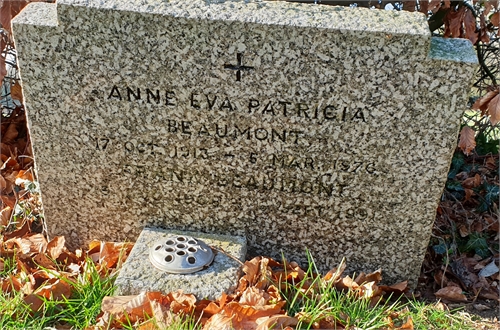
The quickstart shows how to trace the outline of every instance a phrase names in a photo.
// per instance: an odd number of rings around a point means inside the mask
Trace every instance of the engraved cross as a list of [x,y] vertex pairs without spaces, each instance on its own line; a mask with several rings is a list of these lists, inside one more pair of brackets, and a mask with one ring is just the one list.
[[226,69],[235,70],[236,72],[236,81],[241,81],[241,71],[247,71],[252,70],[255,68],[250,66],[246,66],[242,64],[243,60],[243,54],[241,53],[237,53],[237,62],[239,62],[235,65],[228,64],[224,64],[224,68]]

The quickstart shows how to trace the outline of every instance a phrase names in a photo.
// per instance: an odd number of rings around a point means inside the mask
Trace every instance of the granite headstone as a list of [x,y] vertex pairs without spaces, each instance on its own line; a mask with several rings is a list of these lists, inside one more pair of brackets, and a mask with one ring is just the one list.
[[228,1],[215,3],[199,0],[84,0],[57,0],[57,4],[30,3],[13,22],[25,99],[46,218],[50,234],[65,235],[74,246],[92,240],[135,240],[145,224],[174,229],[247,236],[249,253],[281,258],[281,250],[288,258],[304,263],[307,247],[322,270],[330,269],[346,256],[348,271],[371,271],[382,268],[386,281],[417,279],[456,141],[470,81],[476,65],[476,56],[468,40],[432,38],[424,14],[293,3]]

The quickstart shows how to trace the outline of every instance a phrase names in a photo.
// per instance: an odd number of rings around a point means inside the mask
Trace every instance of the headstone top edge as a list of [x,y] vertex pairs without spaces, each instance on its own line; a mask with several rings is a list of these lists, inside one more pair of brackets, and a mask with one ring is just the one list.
[[167,16],[180,18],[204,20],[235,21],[246,23],[256,23],[261,24],[319,28],[339,30],[350,30],[360,32],[382,32],[390,34],[403,34],[414,35],[419,37],[430,38],[430,33],[425,15],[416,12],[375,10],[364,8],[355,8],[274,1],[255,2],[237,1],[229,1],[211,4],[204,0],[174,0],[168,1],[144,0],[58,0],[58,6],[81,7]]
[[58,25],[57,14],[57,3],[33,2],[27,5],[17,16],[12,19],[12,25],[20,24],[31,25],[48,26],[52,26],[54,27]]
[[431,41],[429,53],[429,58],[435,60],[444,60],[448,61],[461,62],[473,64],[478,64],[478,60],[477,55],[472,44],[468,39],[452,38],[432,37]]

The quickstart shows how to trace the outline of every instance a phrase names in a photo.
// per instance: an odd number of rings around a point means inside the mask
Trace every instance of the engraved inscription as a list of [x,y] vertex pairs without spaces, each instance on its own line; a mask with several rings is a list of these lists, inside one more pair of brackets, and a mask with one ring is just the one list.
[[363,174],[376,175],[378,170],[374,162],[340,156],[334,157],[330,156],[322,157],[321,158],[285,152],[275,153],[267,153],[252,151],[247,151],[237,150],[230,152],[215,148],[210,150],[206,147],[202,147],[186,145],[178,145],[171,143],[167,140],[150,141],[143,141],[131,140],[120,143],[120,142],[107,137],[92,137],[90,145],[100,151],[107,151],[122,150],[125,156],[141,156],[141,159],[154,159],[158,161],[162,160],[168,164],[168,160],[174,158],[195,159],[217,161],[240,159],[242,164],[250,164],[262,166],[262,168],[267,168],[313,172],[316,171],[326,171],[342,173]]
[[243,60],[243,54],[241,53],[237,53],[237,64],[235,65],[228,64],[224,64],[224,68],[226,69],[235,70],[236,72],[236,81],[241,81],[241,71],[248,71],[254,69],[254,67],[248,66],[246,66],[242,64]]
[[292,130],[273,128],[253,127],[235,124],[231,125],[223,122],[208,124],[191,121],[180,121],[172,119],[167,119],[166,124],[167,132],[172,133],[202,137],[226,138],[235,140],[240,139],[277,142],[281,141],[285,143],[298,144],[299,142],[299,138],[304,136],[304,132],[300,130]]
[[259,191],[263,192],[270,191],[276,191],[288,193],[323,196],[324,197],[343,196],[344,189],[350,185],[354,178],[352,176],[334,173],[325,173],[317,175],[303,176],[299,178],[284,174],[279,174],[275,172],[244,173],[234,170],[229,170],[222,172],[203,170],[195,170],[163,167],[153,168],[144,164],[124,164],[121,171],[132,178],[139,178],[151,180],[159,183],[189,185],[199,185]]
[[93,141],[95,144],[96,150],[102,151],[106,150],[107,147],[110,141],[110,139],[105,137],[96,137],[98,138],[94,138]]
[[113,87],[107,99],[116,99],[121,101],[125,99],[130,102],[135,101],[146,99],[147,103],[162,104],[168,106],[176,106],[176,97],[175,92],[167,90],[160,94],[160,90],[155,90],[153,91],[147,88],[143,92],[143,97],[141,97],[141,88],[132,88],[127,86],[121,93],[120,90],[117,86],[113,86]]
[[[114,85],[110,91],[106,100],[112,101],[133,102],[162,107],[161,121],[156,124],[159,134],[149,138],[97,136],[90,139],[93,147],[100,152],[119,153],[128,159],[120,172],[131,179],[138,178],[157,183],[159,187],[169,187],[173,185],[203,186],[225,191],[240,190],[263,192],[272,191],[295,195],[318,196],[325,198],[345,197],[349,192],[348,188],[358,182],[356,178],[363,175],[378,175],[378,164],[352,155],[340,155],[333,139],[326,138],[328,130],[316,129],[317,125],[329,124],[331,128],[347,123],[354,123],[362,125],[368,121],[366,108],[341,106],[320,100],[308,102],[277,98],[273,99],[257,97],[237,98],[221,94],[211,94],[195,90],[178,92],[173,88],[149,88]],[[287,205],[281,207],[280,212],[322,215],[322,210],[308,206]],[[236,71],[237,81],[241,80],[241,72],[253,68],[243,65],[243,56],[238,53],[236,65],[225,64],[225,68]],[[260,120],[266,118],[295,118],[292,125],[286,127],[281,119],[272,122]],[[247,120],[238,121],[228,114],[238,113],[242,116],[257,118],[253,124]],[[327,146],[330,154],[318,153],[313,141]],[[203,118],[202,112],[211,113],[209,121]],[[266,150],[265,144],[272,146]],[[192,167],[193,162],[200,165]],[[322,136],[318,140],[316,133]],[[308,155],[307,150],[314,151]]]
[[175,91],[170,89],[163,90],[146,88],[130,87],[119,87],[114,85],[108,95],[107,100],[111,100],[133,102],[140,102],[167,107],[167,109],[174,109],[178,108],[202,111],[219,111],[234,112],[236,111],[251,114],[259,114],[268,117],[287,117],[296,118],[302,120],[313,121],[319,124],[328,123],[341,123],[345,122],[362,123],[366,123],[368,119],[368,111],[364,108],[350,108],[346,106],[339,106],[331,104],[326,104],[321,100],[314,102],[306,103],[298,101],[281,99],[261,99],[257,98],[241,99],[232,99],[224,95],[219,95],[209,94],[193,91],[189,95],[189,99],[185,100],[180,100]]

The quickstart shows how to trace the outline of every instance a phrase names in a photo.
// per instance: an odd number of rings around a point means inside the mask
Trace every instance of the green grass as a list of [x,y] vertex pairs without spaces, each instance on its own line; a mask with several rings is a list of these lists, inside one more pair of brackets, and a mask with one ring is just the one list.
[[3,258],[0,258],[0,265],[2,265],[2,268],[0,268],[0,278],[5,278],[9,276],[9,274],[12,274],[14,270],[15,270],[17,265],[16,264],[15,257],[7,257]]
[[288,315],[297,317],[299,322],[296,329],[312,329],[315,323],[319,325],[322,320],[328,320],[332,323],[336,322],[348,329],[387,329],[393,321],[395,326],[402,326],[410,316],[415,329],[436,330],[458,330],[477,329],[477,325],[469,315],[459,310],[449,311],[442,308],[443,304],[419,302],[415,299],[397,299],[391,303],[389,299],[383,301],[379,300],[375,305],[371,305],[370,299],[361,297],[354,291],[341,292],[334,287],[333,283],[322,280],[318,273],[312,257],[308,253],[309,263],[304,279],[296,283],[292,282],[280,286],[280,291],[286,302],[285,309]]
[[285,308],[288,314],[292,316],[298,316],[299,322],[296,329],[312,329],[315,323],[319,324],[322,321],[337,322],[343,325],[347,328],[355,327],[367,330],[385,328],[391,323],[387,317],[394,312],[401,304],[397,301],[393,304],[379,302],[372,306],[369,298],[359,297],[355,291],[341,292],[336,289],[331,281],[324,281],[321,277],[316,275],[318,272],[314,261],[308,252],[307,253],[309,262],[306,274],[300,282],[296,283],[288,283],[281,287],[281,293],[287,302]]
[[[469,315],[458,310],[452,311],[444,310],[441,304],[429,304],[412,299],[403,303],[401,299],[394,302],[380,300],[373,306],[368,298],[359,297],[356,291],[342,292],[336,289],[331,281],[324,281],[319,275],[313,260],[309,255],[309,264],[304,278],[298,282],[291,281],[280,286],[280,292],[286,302],[285,309],[288,315],[297,317],[299,322],[295,329],[312,329],[323,321],[344,326],[349,329],[387,329],[393,320],[395,326],[401,326],[411,317],[415,329],[444,330],[458,330],[477,329],[477,325]],[[71,298],[57,300],[41,298],[43,302],[42,307],[34,314],[24,300],[22,292],[0,293],[0,329],[38,329],[66,327],[76,329],[84,329],[94,324],[100,311],[102,299],[113,294],[115,275],[101,276],[91,260],[87,260],[85,268],[77,278],[70,280],[59,278],[70,285],[72,293]],[[177,315],[168,327],[158,326],[155,319],[145,320],[142,324],[149,322],[165,330],[188,329],[198,330],[203,326],[191,315]],[[7,278],[10,272],[15,270],[14,259],[4,258],[4,269],[0,274],[1,278]],[[131,322],[124,322],[122,329],[135,329],[138,325]]]
[[413,299],[408,302],[407,307],[408,305],[407,311],[403,312],[403,315],[410,316],[413,320],[415,329],[430,330],[440,330],[444,329],[449,330],[460,330],[477,329],[474,321],[468,314],[464,313],[459,309],[451,311],[444,310],[437,304],[428,304],[424,302],[420,302]]
[[196,320],[193,316],[189,315],[178,319],[171,324],[166,328],[163,330],[176,330],[180,329],[191,330],[195,330],[202,329],[202,327],[198,320]]
[[112,295],[114,288],[113,283],[116,276],[107,276],[101,277],[92,260],[87,260],[85,269],[73,282],[64,278],[59,276],[60,281],[65,281],[70,285],[72,293],[69,299],[63,298],[59,300],[40,298],[43,302],[42,306],[39,311],[33,313],[27,303],[24,301],[22,292],[16,292],[8,294],[4,293],[0,294],[0,329],[43,329],[47,327],[57,327],[61,325],[69,326],[75,329],[83,329],[95,322],[96,318],[100,311],[102,299],[106,296]]

